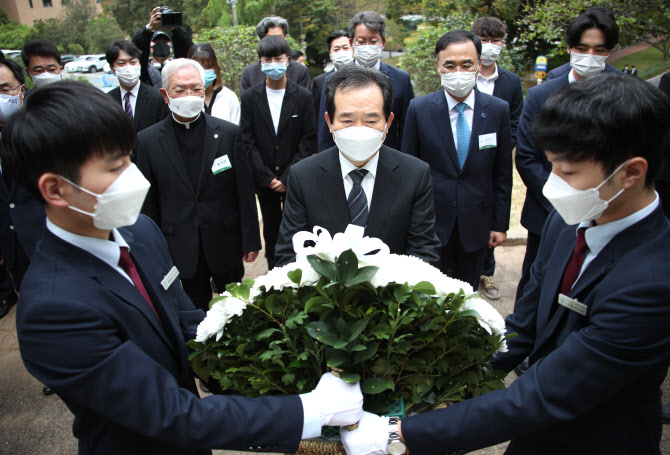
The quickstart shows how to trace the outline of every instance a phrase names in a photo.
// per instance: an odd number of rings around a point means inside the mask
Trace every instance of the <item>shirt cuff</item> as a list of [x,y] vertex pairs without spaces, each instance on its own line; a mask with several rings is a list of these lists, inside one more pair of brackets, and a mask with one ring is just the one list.
[[300,394],[299,396],[302,402],[304,419],[303,420],[303,427],[301,439],[310,439],[318,437],[321,435],[321,410],[316,396],[312,393]]

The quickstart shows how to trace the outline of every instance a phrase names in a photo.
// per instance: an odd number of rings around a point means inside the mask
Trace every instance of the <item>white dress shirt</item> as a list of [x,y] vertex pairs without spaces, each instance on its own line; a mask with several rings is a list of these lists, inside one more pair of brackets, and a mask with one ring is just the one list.
[[347,199],[353,187],[353,181],[349,174],[352,171],[356,169],[364,169],[368,171],[361,183],[367,199],[368,210],[370,210],[379,156],[379,150],[366,164],[359,168],[349,161],[342,153],[338,153],[343,179],[345,194],[345,199]]
[[134,285],[131,279],[123,269],[119,266],[120,254],[120,247],[126,247],[130,252],[130,248],[116,228],[112,230],[112,236],[114,240],[107,240],[75,234],[65,230],[55,225],[47,217],[46,224],[48,230],[56,236],[65,241],[77,247],[86,251],[107,264],[115,270],[131,283]]
[[[446,99],[448,104],[451,127],[453,135],[456,150],[458,149],[457,128],[457,121],[459,113],[455,108],[455,106],[460,103],[454,99],[446,90],[444,90]],[[463,102],[467,105],[464,112],[470,131],[472,131],[474,113],[475,97],[474,88]]]
[[276,90],[271,89],[266,86],[266,90],[268,102],[274,127],[276,135],[277,134],[283,100],[286,89]]
[[[139,81],[130,91],[131,94],[129,100],[130,101],[133,113],[134,118],[136,114],[136,104],[139,88],[141,82]],[[125,95],[128,91],[123,88],[124,87],[119,86],[120,90],[122,107],[123,107],[125,111],[125,101],[124,99]]]
[[494,64],[495,68],[492,76],[488,78],[484,77],[480,72],[477,76],[477,82],[476,82],[478,90],[489,95],[493,95],[496,80],[499,76],[498,70],[497,68],[497,64]]
[[640,210],[624,218],[601,225],[595,225],[593,220],[580,223],[578,228],[587,228],[584,233],[586,242],[588,249],[581,268],[579,276],[581,276],[588,266],[616,235],[648,216],[659,206],[659,197],[657,193],[655,199],[652,203]]

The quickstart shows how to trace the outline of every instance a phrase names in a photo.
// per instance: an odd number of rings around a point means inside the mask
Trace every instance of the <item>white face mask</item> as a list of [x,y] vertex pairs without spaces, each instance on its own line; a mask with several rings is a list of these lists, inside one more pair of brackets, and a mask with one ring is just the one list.
[[32,75],[32,80],[35,87],[38,88],[61,80],[61,74],[57,74],[47,72],[37,75]]
[[94,213],[90,213],[73,206],[67,206],[73,210],[91,216],[95,227],[104,230],[108,230],[134,224],[138,218],[150,185],[136,165],[131,163],[102,194],[96,194],[80,186],[61,176],[66,181],[78,189],[96,197],[97,202],[94,208]]
[[585,78],[587,78],[599,74],[604,70],[606,61],[609,55],[607,56],[601,56],[589,54],[582,54],[571,51],[570,64],[577,74]]
[[126,65],[126,66],[115,69],[116,75],[120,83],[128,87],[134,87],[138,81],[140,76],[141,71],[141,67],[139,65],[137,66]]
[[353,50],[343,50],[335,53],[331,54],[331,60],[336,67],[339,68],[353,63]]
[[500,54],[502,47],[491,43],[486,43],[482,45],[482,51],[481,56],[482,60],[482,64],[486,66],[490,66],[496,62]]
[[382,45],[355,45],[354,48],[354,53],[356,61],[362,66],[367,67],[373,67],[380,60],[382,51]]
[[606,201],[601,199],[599,193],[599,188],[621,169],[627,163],[624,162],[606,179],[599,185],[595,188],[591,188],[586,190],[578,190],[569,185],[565,180],[553,173],[550,173],[549,177],[543,188],[543,194],[561,216],[568,226],[586,221],[595,220],[599,218],[608,206],[609,203],[621,194],[624,190],[623,188],[615,195],[610,199]]
[[383,131],[364,126],[359,127],[349,127],[333,131],[334,140],[340,152],[352,162],[363,162],[369,160],[380,148],[383,142],[386,125]]
[[204,98],[196,96],[185,96],[187,97],[173,98],[169,98],[170,102],[169,107],[173,113],[183,118],[190,119],[196,117],[203,111],[204,105]]
[[4,122],[8,119],[10,115],[17,111],[21,106],[20,95],[12,95],[0,94],[0,121]]
[[469,72],[462,72],[440,73],[442,87],[443,86],[449,94],[456,98],[461,98],[467,96],[475,86],[476,82],[477,71]]

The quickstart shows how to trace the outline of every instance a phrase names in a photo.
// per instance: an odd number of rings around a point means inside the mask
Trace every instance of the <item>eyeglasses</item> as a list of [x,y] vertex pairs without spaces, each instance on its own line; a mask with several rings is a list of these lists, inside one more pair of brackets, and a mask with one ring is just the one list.
[[285,63],[287,60],[287,56],[282,56],[284,57],[273,57],[269,58],[265,57],[261,58],[260,61],[262,64],[275,63]]
[[197,96],[202,96],[205,91],[205,87],[195,87],[190,89],[186,89],[182,87],[180,87],[176,89],[171,89],[167,90],[170,91],[180,96],[184,95],[185,94],[189,94]]
[[9,95],[13,94],[14,91],[21,87],[20,83],[19,85],[13,88],[5,87],[0,88],[0,93],[7,95]]

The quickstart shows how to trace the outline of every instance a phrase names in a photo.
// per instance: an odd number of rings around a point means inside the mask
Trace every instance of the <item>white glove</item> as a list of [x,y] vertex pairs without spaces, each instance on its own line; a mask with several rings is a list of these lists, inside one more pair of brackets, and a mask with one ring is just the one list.
[[368,412],[364,412],[358,426],[355,430],[351,431],[341,428],[341,439],[347,455],[383,455],[388,453],[387,448],[389,436],[389,417],[379,416]]
[[330,373],[326,373],[321,378],[316,388],[311,393],[300,395],[306,412],[313,410],[319,414],[322,426],[339,426],[350,425],[356,423],[361,419],[363,412],[362,408],[363,402],[363,396],[361,392],[359,383],[348,383]]

